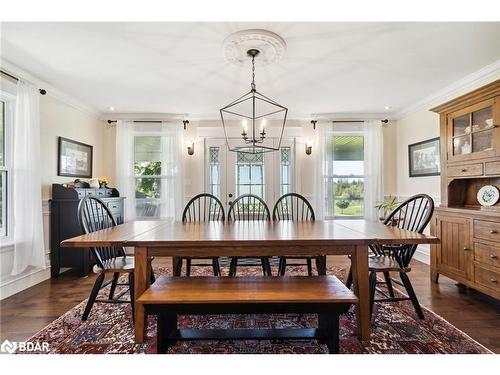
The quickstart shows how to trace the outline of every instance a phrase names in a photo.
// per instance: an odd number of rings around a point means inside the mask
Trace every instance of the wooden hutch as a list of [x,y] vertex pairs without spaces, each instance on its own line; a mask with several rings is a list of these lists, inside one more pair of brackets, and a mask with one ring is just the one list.
[[477,192],[483,185],[494,185],[500,189],[500,79],[490,84],[441,105],[430,110],[440,114],[441,174],[441,205],[435,210],[435,214],[431,222],[431,233],[441,239],[440,244],[431,246],[431,279],[437,283],[440,273],[459,282],[500,300],[500,202],[489,208],[481,206],[477,199]]

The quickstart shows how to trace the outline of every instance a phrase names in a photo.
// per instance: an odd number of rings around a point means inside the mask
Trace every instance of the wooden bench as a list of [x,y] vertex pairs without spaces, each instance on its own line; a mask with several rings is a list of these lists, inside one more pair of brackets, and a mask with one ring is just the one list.
[[[143,305],[148,314],[157,315],[157,353],[166,353],[169,347],[179,340],[193,340],[208,339],[212,340],[231,339],[250,339],[257,340],[280,339],[318,339],[327,344],[330,353],[339,353],[339,315],[347,311],[351,304],[357,304],[359,299],[334,276],[319,276],[305,277],[295,276],[273,277],[171,277],[161,276],[136,301]],[[177,328],[177,315],[228,314],[271,314],[274,313],[314,313],[319,315],[319,328],[253,329],[213,329],[205,330]]]

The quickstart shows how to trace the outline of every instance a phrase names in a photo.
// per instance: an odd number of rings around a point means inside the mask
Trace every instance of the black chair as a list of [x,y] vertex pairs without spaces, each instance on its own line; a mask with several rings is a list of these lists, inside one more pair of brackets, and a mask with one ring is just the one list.
[[[219,221],[225,222],[225,214],[222,203],[218,198],[211,194],[203,193],[195,196],[188,202],[184,210],[182,217],[182,222],[196,222]],[[191,261],[197,259],[211,259],[211,263],[197,263],[196,266],[209,266],[213,268],[214,276],[220,276],[221,274],[220,266],[218,257],[181,257],[176,260],[175,266],[176,265],[175,275],[180,276],[183,262],[186,259],[186,276],[190,276],[192,263]]]
[[[132,316],[134,316],[134,261],[133,257],[127,257],[123,247],[92,247],[91,251],[96,262],[94,269],[94,273],[98,274],[83,314],[81,320],[86,321],[95,302],[114,303],[130,303],[132,307]],[[82,229],[85,233],[89,233],[112,227],[117,225],[115,220],[106,204],[98,198],[91,196],[86,196],[80,202],[78,208],[78,218]],[[96,299],[98,292],[111,283],[108,299],[100,300]],[[119,283],[120,274],[128,274],[128,283]],[[116,286],[129,286],[115,297]],[[107,274],[112,274],[112,279],[104,283],[104,279]],[[129,291],[130,299],[126,300],[120,299]],[[151,268],[151,282],[154,282],[155,278]]]
[[[286,220],[297,221],[315,221],[315,216],[313,208],[306,198],[299,194],[295,193],[288,193],[279,198],[273,209],[273,220],[276,221]],[[279,258],[278,276],[282,276],[285,275],[287,264],[287,260],[292,259],[305,260],[305,263],[293,263],[292,266],[301,265],[307,265],[308,276],[312,276],[312,261],[313,257],[301,256],[288,256]],[[324,256],[315,257],[317,273],[321,275],[326,273],[326,257]]]
[[[420,320],[424,318],[423,313],[407,273],[411,272],[410,262],[417,248],[417,244],[411,245],[371,245],[369,246],[374,255],[369,258],[370,286],[370,295],[371,311],[373,311],[373,306],[374,302],[392,302],[410,299]],[[434,210],[434,203],[431,197],[425,194],[419,194],[410,198],[401,204],[385,219],[384,224],[419,233],[421,234],[430,221]],[[392,282],[403,285],[409,297],[395,297]],[[350,269],[346,284],[350,288],[352,284],[352,271]],[[400,276],[401,282],[392,278],[389,272],[398,272]],[[388,294],[377,288],[377,284],[386,284],[387,288]],[[383,273],[384,277],[384,281],[377,281],[377,273]],[[375,294],[376,290],[386,298],[380,299],[375,299]]]
[[[271,217],[270,212],[264,200],[256,195],[250,194],[245,194],[236,198],[231,205],[228,212],[228,221],[269,221]],[[272,274],[269,258],[265,257],[257,258],[247,258],[233,257],[231,259],[229,276],[236,276],[237,267],[240,260],[242,261],[241,266],[252,266],[261,265],[265,276],[271,276]],[[260,259],[260,264],[253,261],[255,259]]]

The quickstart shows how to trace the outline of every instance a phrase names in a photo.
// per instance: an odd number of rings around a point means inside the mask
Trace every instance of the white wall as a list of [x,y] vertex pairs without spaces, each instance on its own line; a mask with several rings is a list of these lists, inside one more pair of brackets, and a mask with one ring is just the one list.
[[[57,176],[57,159],[58,137],[61,136],[88,144],[93,145],[93,176],[107,175],[107,171],[114,171],[114,134],[97,117],[53,97],[49,95],[40,97],[41,154],[42,178],[42,200],[44,235],[44,244],[46,251],[48,269],[42,270],[29,269],[20,275],[10,276],[13,262],[13,246],[0,246],[0,298],[5,298],[49,278],[50,274],[49,251],[50,253],[49,238],[50,229],[49,225],[50,211],[48,200],[51,196],[51,183],[62,183],[74,180],[74,178]],[[107,162],[111,154],[113,161],[112,165]]]

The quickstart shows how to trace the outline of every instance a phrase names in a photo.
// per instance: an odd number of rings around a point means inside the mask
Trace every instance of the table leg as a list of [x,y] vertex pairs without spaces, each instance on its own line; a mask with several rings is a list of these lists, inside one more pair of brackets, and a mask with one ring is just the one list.
[[351,257],[354,291],[358,298],[359,302],[356,310],[358,330],[358,334],[362,341],[369,341],[371,333],[370,305],[369,296],[369,281],[368,258],[368,245],[357,245]]
[[[147,254],[148,252],[146,247],[139,247],[134,249],[135,269],[134,273],[135,295],[136,301],[146,290],[150,284],[150,268]],[[135,342],[138,344],[143,343],[146,329],[147,317],[142,304],[135,302]]]

